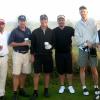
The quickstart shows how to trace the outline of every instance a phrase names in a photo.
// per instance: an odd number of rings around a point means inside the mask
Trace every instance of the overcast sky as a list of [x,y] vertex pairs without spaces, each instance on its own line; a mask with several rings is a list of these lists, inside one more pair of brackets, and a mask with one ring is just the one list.
[[88,9],[89,13],[89,17],[93,18],[97,20],[100,20],[100,0],[0,0],[0,18],[3,18],[7,21],[16,21],[17,17],[22,14],[26,15],[28,20],[34,21],[38,22],[39,20],[39,16],[44,13],[48,15],[50,21],[56,21],[56,19],[57,15],[62,14],[64,14],[66,17],[66,19],[74,20],[77,21],[80,17],[78,9],[81,5],[85,5]]

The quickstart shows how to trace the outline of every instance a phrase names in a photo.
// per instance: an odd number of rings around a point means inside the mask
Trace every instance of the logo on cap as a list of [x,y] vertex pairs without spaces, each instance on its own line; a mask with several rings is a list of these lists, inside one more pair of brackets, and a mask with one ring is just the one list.
[[21,14],[18,18],[19,21],[26,21],[26,16],[22,15]]

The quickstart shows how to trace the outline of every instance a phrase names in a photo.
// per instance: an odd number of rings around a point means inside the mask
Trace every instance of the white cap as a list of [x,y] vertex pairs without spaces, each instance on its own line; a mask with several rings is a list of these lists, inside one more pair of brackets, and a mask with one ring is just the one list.
[[65,19],[65,16],[63,15],[58,15],[57,20],[61,18]]

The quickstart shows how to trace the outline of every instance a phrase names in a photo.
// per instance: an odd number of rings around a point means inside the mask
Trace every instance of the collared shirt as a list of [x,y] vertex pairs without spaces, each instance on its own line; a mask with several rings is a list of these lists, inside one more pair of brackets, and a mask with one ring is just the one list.
[[84,43],[88,40],[90,42],[94,44],[95,42],[96,44],[96,40],[97,34],[98,34],[96,25],[94,20],[93,19],[89,19],[85,22],[84,22],[81,20],[76,24],[75,29],[75,36],[78,47],[81,49],[84,47]]
[[[9,40],[9,44],[13,43],[11,42],[21,43],[25,41],[25,38],[29,38],[30,41],[31,39],[31,32],[29,28],[26,28],[25,31],[20,30],[20,28],[18,27],[14,29],[11,33]],[[29,50],[29,46],[16,46],[18,47],[14,47],[12,48],[16,51],[28,51]]]
[[8,54],[9,53],[8,48],[8,39],[10,34],[7,32],[5,31],[1,34],[0,32],[0,45],[3,46],[2,50],[0,50],[0,56],[4,56]]
[[46,29],[43,29],[43,32],[45,36],[45,33]]
[[58,27],[57,27],[52,31],[54,32],[53,35],[54,45],[56,52],[61,53],[66,53],[71,51],[72,45],[72,38],[74,35],[74,29],[72,27],[66,26],[62,29],[61,29]]
[[66,53],[71,51],[72,45],[72,38],[74,35],[74,29],[72,27],[66,26],[65,25],[64,29],[59,29],[61,28],[57,27],[54,29],[53,30],[54,34],[53,32],[54,45],[56,52],[61,53]]

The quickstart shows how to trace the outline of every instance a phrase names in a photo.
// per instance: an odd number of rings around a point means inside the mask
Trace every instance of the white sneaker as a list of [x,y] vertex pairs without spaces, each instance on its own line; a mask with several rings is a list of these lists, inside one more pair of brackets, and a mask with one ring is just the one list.
[[100,96],[99,95],[95,95],[95,99],[94,97],[95,100],[100,100]]
[[60,86],[59,92],[60,94],[64,93],[65,87],[66,86]]
[[94,91],[95,91],[95,95],[100,95],[100,91],[99,88],[95,88]]
[[84,88],[83,90],[83,94],[84,96],[88,96],[89,94],[89,92],[87,88]]
[[73,86],[69,86],[68,89],[71,94],[74,94],[75,92],[75,88],[74,90]]

